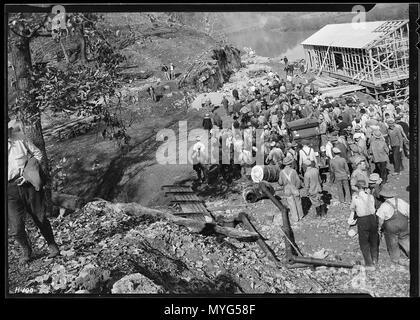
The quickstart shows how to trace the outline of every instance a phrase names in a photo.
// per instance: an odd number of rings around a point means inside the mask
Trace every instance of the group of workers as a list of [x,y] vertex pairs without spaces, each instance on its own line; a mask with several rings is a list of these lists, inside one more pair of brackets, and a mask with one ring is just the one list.
[[[317,216],[325,216],[327,207],[323,199],[324,184],[328,182],[333,204],[350,205],[350,210],[356,214],[359,240],[366,266],[370,266],[377,262],[377,253],[373,245],[378,239],[378,230],[383,231],[391,258],[394,262],[399,261],[396,249],[399,243],[408,255],[408,204],[403,200],[395,197],[389,188],[389,164],[394,165],[392,174],[397,181],[404,168],[403,159],[409,156],[408,104],[402,100],[397,100],[390,97],[381,97],[377,100],[372,99],[362,102],[354,95],[336,98],[321,96],[311,83],[301,84],[283,80],[270,71],[261,83],[250,83],[239,90],[234,88],[231,98],[224,95],[219,106],[213,106],[210,100],[203,103],[203,107],[210,110],[203,119],[203,128],[209,132],[210,141],[232,149],[231,158],[233,162],[235,151],[240,161],[233,164],[242,168],[251,167],[256,164],[253,156],[261,148],[264,155],[264,163],[278,166],[280,171],[278,182],[283,188],[292,221],[296,222],[304,217],[301,198],[308,198],[314,207]],[[319,139],[295,139],[288,128],[288,123],[298,119],[318,120]],[[201,151],[202,160],[196,160],[194,167],[202,180],[200,171],[206,173],[204,143],[197,142]],[[370,200],[374,197],[375,211],[370,210],[364,199]],[[261,146],[256,143],[259,137],[263,142]],[[192,154],[197,157],[197,151]],[[377,237],[373,236],[373,229]]]

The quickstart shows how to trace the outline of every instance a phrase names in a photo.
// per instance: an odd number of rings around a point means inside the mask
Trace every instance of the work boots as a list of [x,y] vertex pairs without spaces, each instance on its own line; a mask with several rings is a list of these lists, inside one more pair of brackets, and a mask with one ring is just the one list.
[[16,235],[16,240],[19,244],[21,247],[23,252],[21,257],[18,261],[22,264],[26,264],[30,262],[32,258],[32,249],[28,238],[26,234],[25,235],[17,236]]

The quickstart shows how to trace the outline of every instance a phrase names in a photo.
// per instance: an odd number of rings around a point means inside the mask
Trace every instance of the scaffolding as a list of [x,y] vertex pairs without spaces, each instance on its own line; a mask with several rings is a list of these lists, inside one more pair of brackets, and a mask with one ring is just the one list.
[[377,98],[382,95],[407,101],[409,94],[408,88],[409,68],[409,30],[408,20],[395,20],[397,21],[365,22],[365,28],[359,31],[351,24],[328,25],[301,43],[304,48],[309,67],[320,73],[325,73],[329,76],[367,87],[367,92]]

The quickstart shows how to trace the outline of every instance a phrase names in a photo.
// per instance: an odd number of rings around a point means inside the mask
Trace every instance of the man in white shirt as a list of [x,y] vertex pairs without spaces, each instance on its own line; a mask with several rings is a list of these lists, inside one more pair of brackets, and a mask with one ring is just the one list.
[[[207,173],[206,169],[204,165],[206,161],[207,157],[206,156],[206,150],[205,145],[201,142],[201,138],[202,137],[198,136],[196,138],[196,142],[193,147],[192,150],[193,150],[192,154],[193,168],[196,172],[198,177],[198,180],[203,182],[205,181],[207,177]],[[203,179],[202,176],[202,172],[203,174]]]
[[400,258],[400,246],[409,258],[409,204],[403,200],[396,197],[396,193],[387,186],[385,184],[379,194],[379,195],[383,197],[384,201],[378,209],[376,213],[378,220],[378,233],[383,228],[388,252],[392,262],[407,265],[409,264]]
[[22,248],[23,254],[20,260],[21,263],[28,263],[32,258],[32,250],[25,228],[25,214],[29,214],[45,239],[48,245],[50,259],[59,254],[59,250],[54,238],[53,232],[50,223],[47,218],[43,190],[36,191],[34,186],[24,178],[23,173],[27,161],[32,154],[39,163],[43,157],[41,151],[29,141],[24,141],[17,136],[16,132],[19,128],[18,124],[14,119],[8,122],[8,186],[7,190],[8,202],[8,213],[9,235],[13,236]]
[[314,149],[310,147],[309,146],[307,141],[303,140],[302,142],[303,146],[301,150],[299,152],[299,166],[300,172],[303,176],[306,170],[306,165],[303,164],[304,160],[308,159],[309,160],[314,162],[316,168],[318,165],[317,160],[316,158]]

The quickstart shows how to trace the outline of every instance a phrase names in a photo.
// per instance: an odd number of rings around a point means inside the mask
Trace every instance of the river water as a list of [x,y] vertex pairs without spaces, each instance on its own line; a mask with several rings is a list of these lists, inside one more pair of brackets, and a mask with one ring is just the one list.
[[273,58],[286,56],[291,61],[305,58],[303,47],[299,44],[318,30],[299,31],[299,32],[294,31],[288,32],[280,31],[273,29],[268,30],[260,29],[255,30],[241,31],[228,34],[227,36],[231,43],[241,50],[245,47],[253,48],[257,55]]

